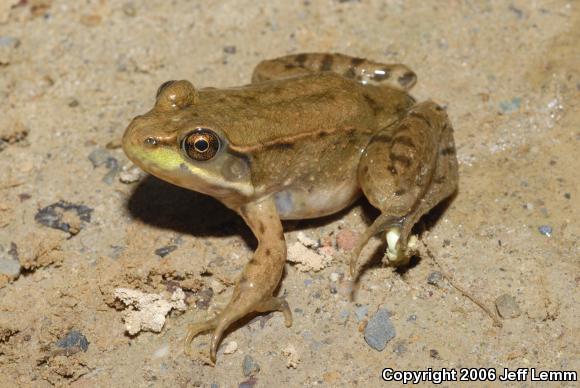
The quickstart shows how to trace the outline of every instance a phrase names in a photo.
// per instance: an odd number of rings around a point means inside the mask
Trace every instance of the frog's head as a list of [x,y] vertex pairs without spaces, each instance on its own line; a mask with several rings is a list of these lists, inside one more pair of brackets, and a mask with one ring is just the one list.
[[200,119],[196,111],[199,106],[200,95],[189,81],[170,81],[162,84],[158,91],[154,108],[145,114],[137,117],[130,123],[123,137],[123,148],[128,157],[136,164],[148,173],[179,186],[210,195],[220,199],[235,196],[247,197],[252,195],[253,189],[250,178],[249,162],[243,156],[230,151],[228,140],[223,131],[212,124]]

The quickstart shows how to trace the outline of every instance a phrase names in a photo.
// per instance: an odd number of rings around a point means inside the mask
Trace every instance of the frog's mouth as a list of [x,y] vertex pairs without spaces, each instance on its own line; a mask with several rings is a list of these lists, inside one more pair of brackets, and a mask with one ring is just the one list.
[[129,159],[143,170],[160,179],[181,187],[219,198],[225,198],[236,192],[244,196],[251,196],[254,192],[253,186],[243,179],[227,179],[227,174],[223,174],[224,166],[231,167],[231,161],[226,157],[215,160],[195,163],[186,161],[181,153],[173,148],[161,145],[154,147],[140,147],[125,141],[123,147]]

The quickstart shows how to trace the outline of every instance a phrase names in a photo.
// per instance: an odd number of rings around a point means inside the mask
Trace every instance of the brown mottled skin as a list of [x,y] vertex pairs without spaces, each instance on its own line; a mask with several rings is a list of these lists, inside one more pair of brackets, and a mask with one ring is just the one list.
[[286,258],[286,249],[281,220],[319,217],[339,211],[352,203],[361,193],[382,212],[361,238],[351,262],[351,270],[354,275],[358,255],[370,237],[382,232],[386,233],[387,245],[385,260],[396,265],[405,264],[414,250],[409,238],[411,229],[421,216],[457,189],[457,165],[451,125],[444,110],[433,102],[417,103],[407,92],[416,82],[416,75],[403,65],[383,64],[338,54],[313,53],[292,55],[262,62],[256,68],[250,85],[225,89],[196,89],[187,81],[169,81],[159,88],[154,108],[131,122],[123,138],[123,147],[129,158],[147,172],[177,185],[213,196],[241,215],[258,240],[258,248],[240,276],[229,304],[215,318],[189,326],[186,342],[186,351],[194,337],[203,332],[213,331],[210,354],[213,363],[222,333],[234,322],[252,312],[283,311],[287,327],[293,321],[285,299],[272,295],[281,278]]

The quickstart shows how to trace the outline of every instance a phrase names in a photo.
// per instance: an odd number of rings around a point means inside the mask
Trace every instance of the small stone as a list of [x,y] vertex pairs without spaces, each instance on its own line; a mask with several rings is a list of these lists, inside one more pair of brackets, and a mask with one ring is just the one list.
[[286,367],[295,369],[297,368],[299,363],[300,363],[300,357],[297,351],[293,345],[289,344],[289,345],[285,347],[282,351],[282,354],[287,357],[287,362]]
[[250,355],[246,355],[243,360],[242,366],[243,368],[243,374],[246,378],[247,377],[257,374],[260,370],[260,366],[259,365]]
[[382,308],[377,311],[373,317],[371,317],[365,329],[364,336],[365,340],[370,347],[378,351],[383,351],[389,341],[396,336],[395,329],[390,319],[390,314],[387,309]]
[[551,226],[546,225],[542,225],[538,227],[538,231],[543,235],[548,236],[546,237],[551,237],[552,235],[553,230]]
[[16,278],[20,275],[21,267],[18,257],[18,251],[17,246],[13,241],[10,245],[10,249],[6,250],[3,246],[0,245],[0,275],[5,275],[11,278]]
[[75,98],[70,98],[67,103],[68,106],[72,108],[78,107],[80,105],[79,101]]
[[251,377],[246,380],[246,381],[241,382],[238,386],[238,388],[253,388],[257,383],[257,379],[253,377]]
[[143,171],[138,167],[131,163],[129,163],[122,166],[119,176],[119,180],[123,183],[128,184],[136,182],[140,180],[143,175]]
[[407,318],[407,322],[412,322],[417,320],[417,315],[413,314],[411,315]]
[[57,341],[56,345],[61,348],[65,349],[66,351],[65,355],[69,356],[76,353],[80,351],[86,352],[88,349],[89,343],[85,335],[80,332],[76,330],[71,330],[62,338]]
[[436,286],[440,286],[443,279],[443,274],[440,272],[438,271],[434,271],[430,273],[427,279],[427,283]]
[[223,51],[227,54],[235,54],[237,50],[236,46],[234,45],[227,45],[229,46],[224,46]]
[[345,324],[347,321],[350,314],[348,310],[342,309],[339,314],[339,319],[340,323]]
[[352,251],[355,247],[358,240],[358,235],[352,231],[347,229],[343,229],[336,236],[336,243],[339,249],[346,251]]
[[340,277],[338,273],[334,272],[330,274],[330,279],[332,282],[336,282],[338,281]]
[[499,106],[502,112],[505,113],[510,113],[519,110],[521,103],[521,99],[520,97],[516,97],[509,100],[500,102]]
[[176,245],[169,245],[157,249],[154,251],[156,255],[162,258],[168,255],[172,252],[176,250],[179,247]]
[[394,348],[394,353],[400,356],[407,352],[407,346],[405,341],[404,340],[400,340],[402,341],[397,342]]
[[108,162],[106,161],[111,157],[109,153],[106,149],[99,148],[94,150],[89,154],[88,158],[91,162],[94,168],[96,168]]
[[227,343],[226,343],[223,348],[223,353],[226,354],[232,354],[236,352],[238,348],[238,345],[236,341],[231,341]]
[[219,385],[216,383],[212,383],[210,386],[210,388],[219,388]]
[[357,322],[360,322],[367,316],[369,307],[368,305],[364,305],[356,308],[354,312]]
[[496,299],[495,304],[498,313],[502,318],[507,319],[519,317],[518,316],[522,313],[514,297],[508,294],[503,294]]
[[298,232],[296,236],[297,240],[306,247],[313,248],[317,248],[319,245],[317,241],[307,236],[302,232]]
[[17,38],[10,36],[0,36],[0,47],[17,48],[20,44],[20,40]]
[[133,3],[129,2],[130,3],[125,3],[122,8],[123,12],[126,16],[132,17],[136,16],[137,13],[135,5]]
[[87,206],[74,204],[64,201],[60,201],[39,210],[35,216],[36,222],[54,229],[59,229],[71,234],[77,234],[84,225],[85,222],[90,222],[93,210]]
[[429,353],[431,358],[438,359],[440,359],[440,355],[438,351],[439,350],[434,349],[430,349]]

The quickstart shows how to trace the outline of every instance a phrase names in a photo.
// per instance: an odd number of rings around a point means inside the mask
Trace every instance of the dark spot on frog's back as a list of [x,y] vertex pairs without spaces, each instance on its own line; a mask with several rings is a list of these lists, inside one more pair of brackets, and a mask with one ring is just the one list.
[[382,106],[375,100],[369,95],[365,93],[363,96],[365,100],[369,106],[373,111],[374,114],[376,114],[381,111],[383,110],[383,106]]
[[333,61],[333,56],[331,55],[325,55],[322,60],[320,67],[320,71],[329,71],[332,69]]
[[279,142],[281,143],[276,143],[271,146],[273,147],[282,150],[288,150],[293,149],[294,145],[293,143],[289,142]]
[[263,223],[261,221],[259,224],[259,230],[261,234],[262,232],[262,235],[265,231],[265,227]]
[[398,81],[401,86],[406,87],[410,84],[416,81],[416,77],[415,73],[411,72],[406,72],[404,75],[398,78]]
[[304,63],[305,63],[308,57],[308,55],[306,54],[300,54],[296,56],[295,59],[296,64],[300,67],[304,67]]
[[412,163],[410,158],[404,155],[402,155],[391,153],[389,156],[391,161],[400,163],[401,164],[404,166],[409,167],[411,164]]
[[365,59],[358,57],[353,57],[351,60],[351,66],[355,67],[360,65],[365,62]]
[[343,74],[344,77],[350,79],[352,79],[356,77],[355,67],[349,67]]
[[271,254],[271,253],[270,249],[266,249],[265,254],[266,256],[270,256]]
[[446,156],[449,155],[455,154],[456,151],[454,147],[447,147],[440,150],[440,155]]

